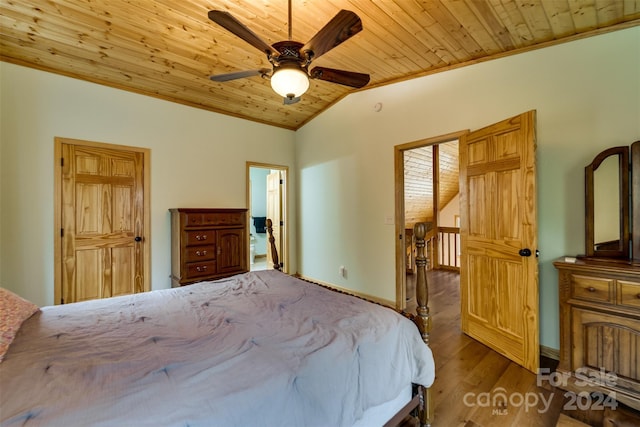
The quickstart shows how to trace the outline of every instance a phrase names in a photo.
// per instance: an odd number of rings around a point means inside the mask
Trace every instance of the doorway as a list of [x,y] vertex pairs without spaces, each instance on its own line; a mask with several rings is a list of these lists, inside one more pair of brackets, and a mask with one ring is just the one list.
[[288,208],[287,204],[288,196],[288,167],[280,165],[247,162],[247,204],[249,211],[249,267],[250,271],[273,269],[273,265],[266,227],[266,219],[272,219],[274,242],[278,253],[280,267],[283,272],[288,272]]
[[[410,275],[413,269],[413,253],[412,234],[413,226],[417,221],[431,224],[428,234],[431,238],[428,250],[430,268],[450,263],[449,246],[455,247],[455,233],[451,245],[447,244],[446,250],[436,243],[438,228],[439,212],[452,201],[457,193],[457,187],[449,184],[443,185],[443,191],[439,190],[441,180],[439,170],[443,168],[439,153],[452,150],[440,150],[439,146],[450,146],[457,152],[457,144],[453,144],[467,131],[463,131],[422,140],[395,147],[395,171],[396,201],[395,213],[396,223],[396,281],[396,307],[404,310],[412,289]],[[452,212],[451,217],[453,222],[457,212]],[[439,196],[441,192],[447,194],[444,198]],[[443,224],[450,225],[443,217]],[[457,153],[449,153],[454,155],[457,162]],[[454,180],[458,179],[456,171]],[[452,179],[446,178],[447,183]]]
[[405,248],[404,151],[421,146],[439,143],[459,139],[460,201],[460,254],[461,326],[464,333],[481,342],[532,372],[539,366],[538,283],[538,260],[531,256],[537,249],[535,134],[535,109],[473,131],[465,131],[399,146],[395,148],[396,220],[396,305],[400,308],[406,307],[405,262]]
[[404,150],[404,196],[405,212],[404,221],[406,256],[406,302],[415,299],[415,265],[416,246],[413,237],[413,227],[420,222],[426,224],[425,251],[427,262],[427,270],[450,270],[459,274],[460,269],[459,196],[459,170],[458,139],[446,142]]

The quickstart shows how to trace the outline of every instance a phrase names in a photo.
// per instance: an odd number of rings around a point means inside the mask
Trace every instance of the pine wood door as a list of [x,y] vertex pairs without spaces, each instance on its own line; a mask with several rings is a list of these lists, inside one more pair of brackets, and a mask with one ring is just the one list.
[[534,373],[539,366],[538,269],[536,254],[537,241],[535,138],[535,110],[523,114],[465,135],[460,139],[460,193],[462,254],[460,283],[462,328],[465,333],[490,347]]
[[[283,261],[282,244],[281,220],[282,202],[282,192],[281,188],[282,182],[281,175],[281,171],[273,171],[267,175],[267,217],[272,220],[274,242],[279,256],[279,261]],[[268,269],[273,269],[273,260],[271,255],[271,251],[267,247],[267,263]]]
[[149,281],[146,275],[147,246],[145,238],[146,227],[145,222],[145,152],[110,147],[105,144],[93,144],[85,145],[72,141],[60,143],[61,188],[60,193],[60,234],[61,244],[60,277],[61,281],[60,298],[57,302],[67,303],[141,292],[149,289]]

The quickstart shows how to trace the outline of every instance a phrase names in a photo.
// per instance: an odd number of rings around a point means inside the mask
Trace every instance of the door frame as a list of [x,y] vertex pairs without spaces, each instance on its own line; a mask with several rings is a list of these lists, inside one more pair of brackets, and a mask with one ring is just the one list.
[[405,211],[404,188],[404,152],[413,149],[450,142],[459,139],[464,135],[470,131],[468,129],[419,140],[394,146],[395,194],[395,236],[398,236],[395,240],[396,290],[396,308],[403,311],[406,307],[406,289],[405,244]]
[[[248,161],[246,163],[246,197],[247,215],[250,216],[251,212],[251,187],[250,172],[251,168],[255,168],[277,170],[284,172],[283,182],[282,201],[281,220],[283,224],[284,231],[281,235],[281,251],[283,252],[278,254],[279,260],[283,265],[283,272],[289,273],[289,205],[288,201],[289,195],[289,166]],[[250,245],[250,222],[248,217],[247,224],[247,245]],[[250,257],[250,253],[246,256]]]
[[150,149],[138,147],[60,137],[54,137],[54,225],[53,229],[54,245],[54,305],[60,304],[62,299],[62,241],[61,237],[62,221],[62,144],[136,152],[143,153],[143,199],[143,237],[143,290],[148,292],[151,288],[151,246],[150,203]]

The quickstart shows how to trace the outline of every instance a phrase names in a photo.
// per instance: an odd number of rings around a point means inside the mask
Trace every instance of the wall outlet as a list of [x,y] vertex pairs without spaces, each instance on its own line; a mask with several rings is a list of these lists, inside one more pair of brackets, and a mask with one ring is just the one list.
[[339,269],[339,275],[342,277],[346,278],[347,271],[346,270],[345,266],[340,266]]

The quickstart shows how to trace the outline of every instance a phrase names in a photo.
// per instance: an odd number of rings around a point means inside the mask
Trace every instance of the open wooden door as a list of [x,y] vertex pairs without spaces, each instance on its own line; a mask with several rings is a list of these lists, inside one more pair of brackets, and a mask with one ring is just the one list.
[[148,178],[148,150],[56,138],[56,149],[60,170],[56,177],[56,224],[60,228],[55,247],[59,257],[56,262],[56,304],[74,302],[140,292],[149,290],[148,203],[145,196]]
[[[282,243],[282,183],[282,171],[278,170],[273,170],[267,176],[267,218],[271,219],[273,224],[273,236],[275,240],[275,245],[281,261],[283,260]],[[270,250],[267,250],[267,269],[273,269],[273,261]]]
[[462,257],[460,282],[462,330],[471,337],[485,344],[532,372],[536,372],[539,365],[539,307],[537,247],[536,177],[535,148],[535,110],[523,114],[467,134],[460,139],[460,192]]

